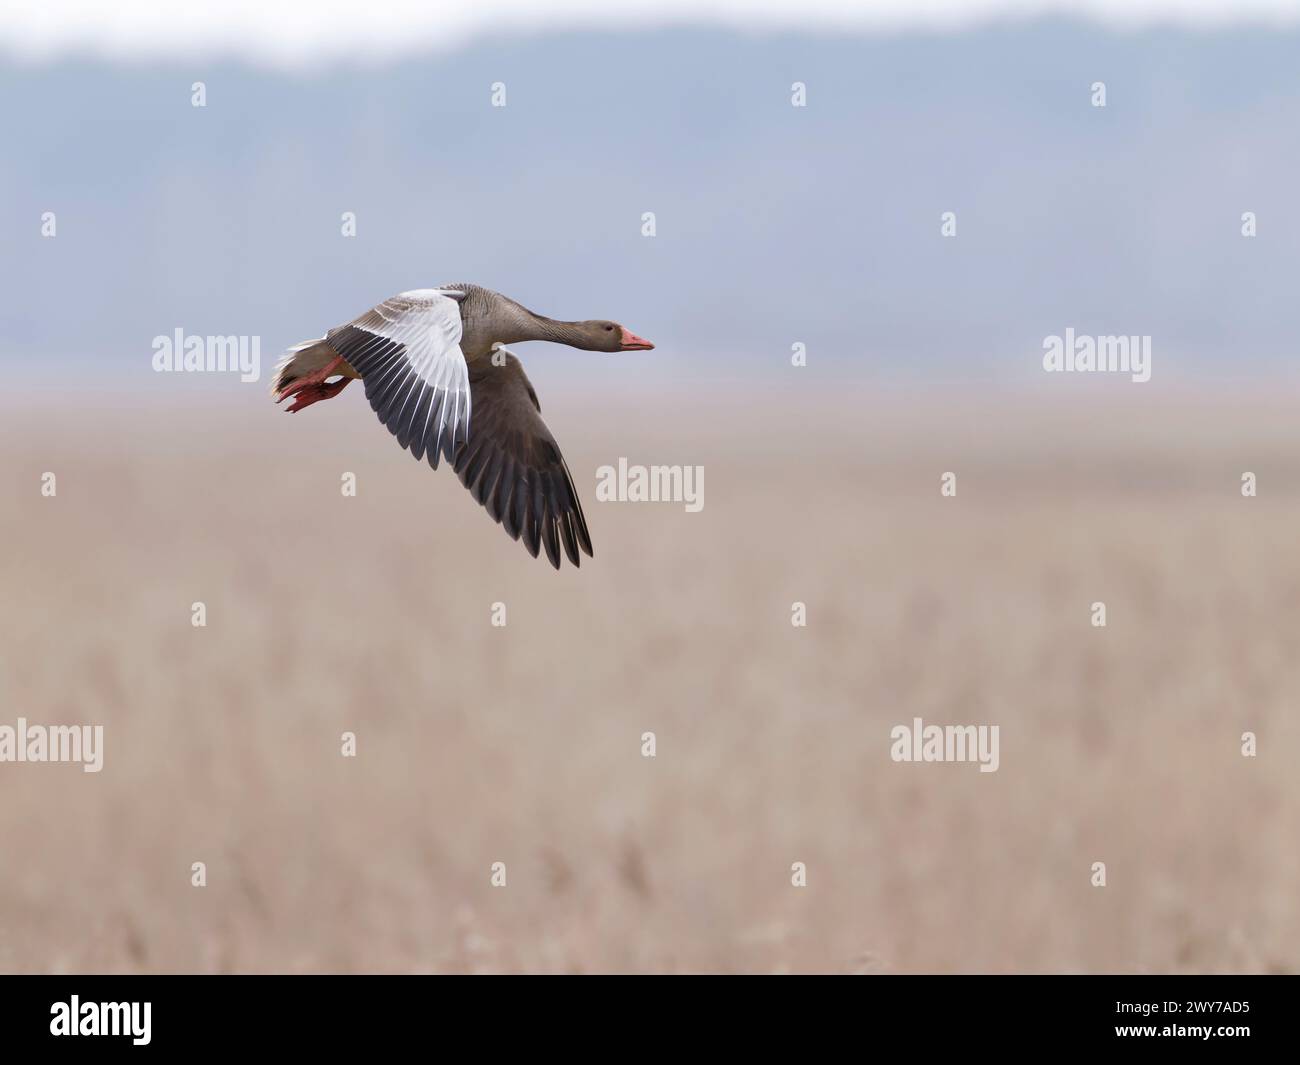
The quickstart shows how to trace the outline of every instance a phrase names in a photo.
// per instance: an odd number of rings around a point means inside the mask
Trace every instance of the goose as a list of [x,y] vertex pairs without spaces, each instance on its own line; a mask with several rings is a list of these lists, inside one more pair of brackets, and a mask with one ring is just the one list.
[[560,570],[561,546],[573,566],[580,566],[580,551],[594,558],[590,536],[573,479],[552,433],[543,420],[537,396],[517,357],[504,346],[531,340],[553,341],[584,350],[610,352],[651,350],[655,346],[614,321],[559,321],[538,315],[505,296],[473,283],[403,291],[321,337],[291,346],[275,368],[270,391],[277,404],[291,397],[290,414],[337,395],[353,380],[362,380],[369,404],[401,447],[436,470],[444,458],[480,505],[536,558],[543,547],[552,566]]

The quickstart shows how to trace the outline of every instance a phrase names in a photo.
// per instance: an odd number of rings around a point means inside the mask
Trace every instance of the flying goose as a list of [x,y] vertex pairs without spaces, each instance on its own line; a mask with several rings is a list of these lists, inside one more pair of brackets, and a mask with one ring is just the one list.
[[552,565],[559,570],[561,545],[573,566],[580,565],[579,549],[594,554],[575,485],[555,440],[540,415],[539,401],[518,359],[503,346],[529,340],[547,340],[586,350],[611,352],[653,349],[653,345],[615,322],[600,320],[563,322],[537,315],[506,296],[470,283],[401,292],[326,335],[291,347],[276,367],[271,389],[277,403],[292,396],[291,413],[339,394],[353,378],[361,380],[371,407],[403,448],[436,469],[445,457],[475,498],[514,540],[521,537],[533,558],[543,546]]

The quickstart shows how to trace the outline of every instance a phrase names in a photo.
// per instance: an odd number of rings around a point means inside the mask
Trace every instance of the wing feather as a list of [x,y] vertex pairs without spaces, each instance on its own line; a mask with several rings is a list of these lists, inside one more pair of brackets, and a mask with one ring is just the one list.
[[536,394],[517,358],[505,351],[503,364],[487,359],[469,364],[469,384],[474,406],[474,423],[468,441],[456,451],[455,468],[461,483],[514,540],[521,540],[534,559],[543,549],[557,571],[563,554],[576,567],[582,554],[591,555],[591,540],[571,473],[542,416]]
[[402,447],[437,468],[439,456],[452,460],[457,445],[468,438],[471,406],[468,370],[460,345],[462,325],[457,294],[433,288],[405,292],[386,300],[349,323],[327,333],[327,341],[359,374],[372,409]]

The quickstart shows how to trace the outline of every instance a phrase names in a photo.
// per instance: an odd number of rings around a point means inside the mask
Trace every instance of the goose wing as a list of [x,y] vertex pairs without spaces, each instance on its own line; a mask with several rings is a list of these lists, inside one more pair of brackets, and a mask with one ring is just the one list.
[[580,564],[580,551],[593,556],[590,537],[573,479],[554,438],[542,418],[536,394],[516,357],[500,350],[492,359],[475,360],[468,370],[475,411],[473,427],[465,444],[455,453],[454,468],[461,481],[495,521],[501,523],[512,538],[522,539],[533,558],[543,546],[552,565],[559,570],[561,546],[574,567]]
[[451,461],[458,447],[469,438],[471,395],[466,362],[460,344],[462,329],[459,302],[464,293],[446,289],[417,289],[387,299],[349,323],[330,331],[324,339],[359,375],[372,408],[401,445],[418,459],[426,457],[435,470],[441,456]]

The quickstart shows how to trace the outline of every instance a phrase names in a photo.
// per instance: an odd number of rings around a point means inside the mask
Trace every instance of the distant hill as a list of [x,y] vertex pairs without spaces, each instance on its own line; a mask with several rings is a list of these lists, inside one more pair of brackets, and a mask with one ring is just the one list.
[[[85,359],[101,371],[149,373],[150,339],[162,333],[260,334],[265,352],[314,334],[400,289],[465,278],[484,282],[554,317],[615,317],[657,342],[656,365],[687,378],[782,373],[792,342],[807,343],[810,363],[834,379],[871,375],[1010,380],[1035,373],[1043,337],[1065,330],[1154,336],[1156,365],[1219,377],[1270,369],[1292,356],[1300,326],[1296,265],[1300,254],[1299,35],[1246,29],[1208,35],[1166,29],[1122,36],[1080,24],[1045,23],[940,36],[772,37],[685,30],[504,40],[377,70],[318,70],[306,78],[231,65],[116,66],[80,62],[0,67],[0,236],[0,344],[8,368]],[[43,211],[57,213],[57,238],[40,237]],[[1256,212],[1258,237],[1240,236],[1242,212]],[[357,237],[340,236],[342,212],[356,212]],[[940,236],[942,212],[956,212],[957,237]],[[206,83],[207,107],[191,107],[192,82]],[[807,84],[807,107],[790,106],[794,81]],[[1091,106],[1090,85],[1105,82],[1107,107]],[[491,107],[492,83],[505,83],[506,107]],[[654,212],[657,236],[641,236],[643,212]]]

